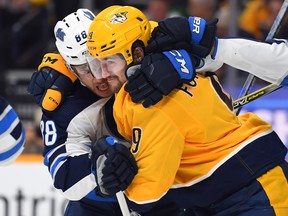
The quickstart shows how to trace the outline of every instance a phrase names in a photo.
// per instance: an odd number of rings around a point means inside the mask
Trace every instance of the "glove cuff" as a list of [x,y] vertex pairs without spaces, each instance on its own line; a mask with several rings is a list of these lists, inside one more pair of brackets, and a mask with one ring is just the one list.
[[186,80],[190,81],[194,78],[195,74],[195,70],[194,65],[191,59],[190,60],[190,55],[184,50],[174,50],[172,51],[166,51],[162,53],[170,60],[170,61],[180,77],[181,80]]
[[191,33],[191,40],[192,44],[196,44],[200,43],[200,42],[203,37],[205,29],[206,23],[206,22],[203,18],[197,17],[191,17],[191,15],[188,19]]

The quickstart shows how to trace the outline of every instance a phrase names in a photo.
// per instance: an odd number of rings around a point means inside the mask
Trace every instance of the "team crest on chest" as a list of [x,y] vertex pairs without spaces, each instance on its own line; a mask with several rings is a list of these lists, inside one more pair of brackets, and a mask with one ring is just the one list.
[[110,23],[115,24],[121,24],[125,21],[127,20],[127,16],[126,16],[128,12],[119,12],[121,13],[114,14],[111,19],[110,22]]

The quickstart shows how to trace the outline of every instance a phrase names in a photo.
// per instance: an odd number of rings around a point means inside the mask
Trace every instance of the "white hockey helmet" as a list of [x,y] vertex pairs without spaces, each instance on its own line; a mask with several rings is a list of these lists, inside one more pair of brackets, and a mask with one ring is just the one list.
[[87,38],[87,33],[90,26],[95,16],[89,9],[78,9],[77,11],[72,13],[67,16],[62,20],[57,22],[54,28],[54,33],[56,40],[56,46],[59,52],[66,62],[67,66],[75,65],[79,65],[83,64],[87,62],[86,57],[88,53],[86,44]]

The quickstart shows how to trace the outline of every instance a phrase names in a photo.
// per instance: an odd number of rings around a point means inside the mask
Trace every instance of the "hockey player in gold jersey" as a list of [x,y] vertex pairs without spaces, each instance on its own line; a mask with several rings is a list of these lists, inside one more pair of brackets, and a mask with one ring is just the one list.
[[[113,6],[104,10],[97,15],[91,25],[88,32],[89,37],[87,42],[88,50],[95,60],[90,62],[96,76],[106,78],[110,87],[116,94],[114,106],[114,117],[120,133],[133,143],[128,153],[116,139],[104,137],[95,144],[100,148],[91,153],[97,170],[95,177],[99,187],[99,192],[107,196],[113,195],[120,190],[124,190],[130,208],[141,213],[152,207],[159,201],[173,200],[183,207],[193,209],[196,215],[209,215],[225,216],[230,215],[253,216],[257,215],[274,216],[288,216],[288,166],[285,160],[287,149],[269,124],[253,113],[247,113],[236,117],[233,111],[231,98],[222,87],[213,73],[194,74],[197,60],[191,58],[191,62],[184,62],[187,52],[180,50],[144,56],[144,49],[150,37],[150,25],[146,17],[138,9],[127,6]],[[147,71],[152,75],[154,68],[149,67],[151,62],[164,62],[168,59],[172,61],[180,76],[187,76],[195,77],[193,81],[174,90],[153,107],[145,108],[140,104],[135,104],[124,88],[126,79],[125,70],[129,73],[134,70]],[[202,20],[193,18],[186,21],[198,25],[197,30],[207,27],[201,24]],[[126,182],[124,177],[120,179],[122,169],[131,169],[131,175]],[[133,165],[132,154],[137,163],[138,171]],[[142,59],[141,67],[132,65]],[[195,36],[192,32],[192,37],[200,37],[200,46],[203,35],[197,36],[198,31]],[[117,149],[118,154],[112,149]],[[163,64],[163,70],[167,69]]]

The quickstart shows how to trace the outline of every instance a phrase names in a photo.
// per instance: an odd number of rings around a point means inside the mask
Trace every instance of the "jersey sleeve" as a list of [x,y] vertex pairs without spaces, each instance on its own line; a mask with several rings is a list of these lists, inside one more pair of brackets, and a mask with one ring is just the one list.
[[79,200],[83,198],[86,198],[98,201],[113,201],[116,199],[105,199],[96,195],[95,191],[96,183],[94,175],[91,171],[91,164],[89,157],[91,146],[99,135],[99,129],[101,132],[101,120],[99,116],[100,111],[108,99],[101,99],[95,100],[91,94],[92,98],[85,97],[90,94],[89,93],[87,88],[86,96],[82,96],[84,92],[79,92],[80,97],[73,95],[67,98],[63,104],[56,110],[52,112],[45,112],[44,110],[40,126],[43,133],[44,147],[44,164],[47,166],[53,182],[54,187],[65,197],[70,200]]
[[287,86],[288,74],[288,45],[287,40],[274,39],[269,42],[261,42],[245,39],[236,38],[232,39],[218,39],[218,45],[217,52],[215,58],[219,61],[241,70],[246,71],[252,74],[257,77],[274,84],[280,85]]
[[16,112],[15,111],[7,101],[2,97],[0,97],[0,165],[8,165],[15,161],[17,158],[22,152],[24,148],[25,140],[25,132],[21,122]]

